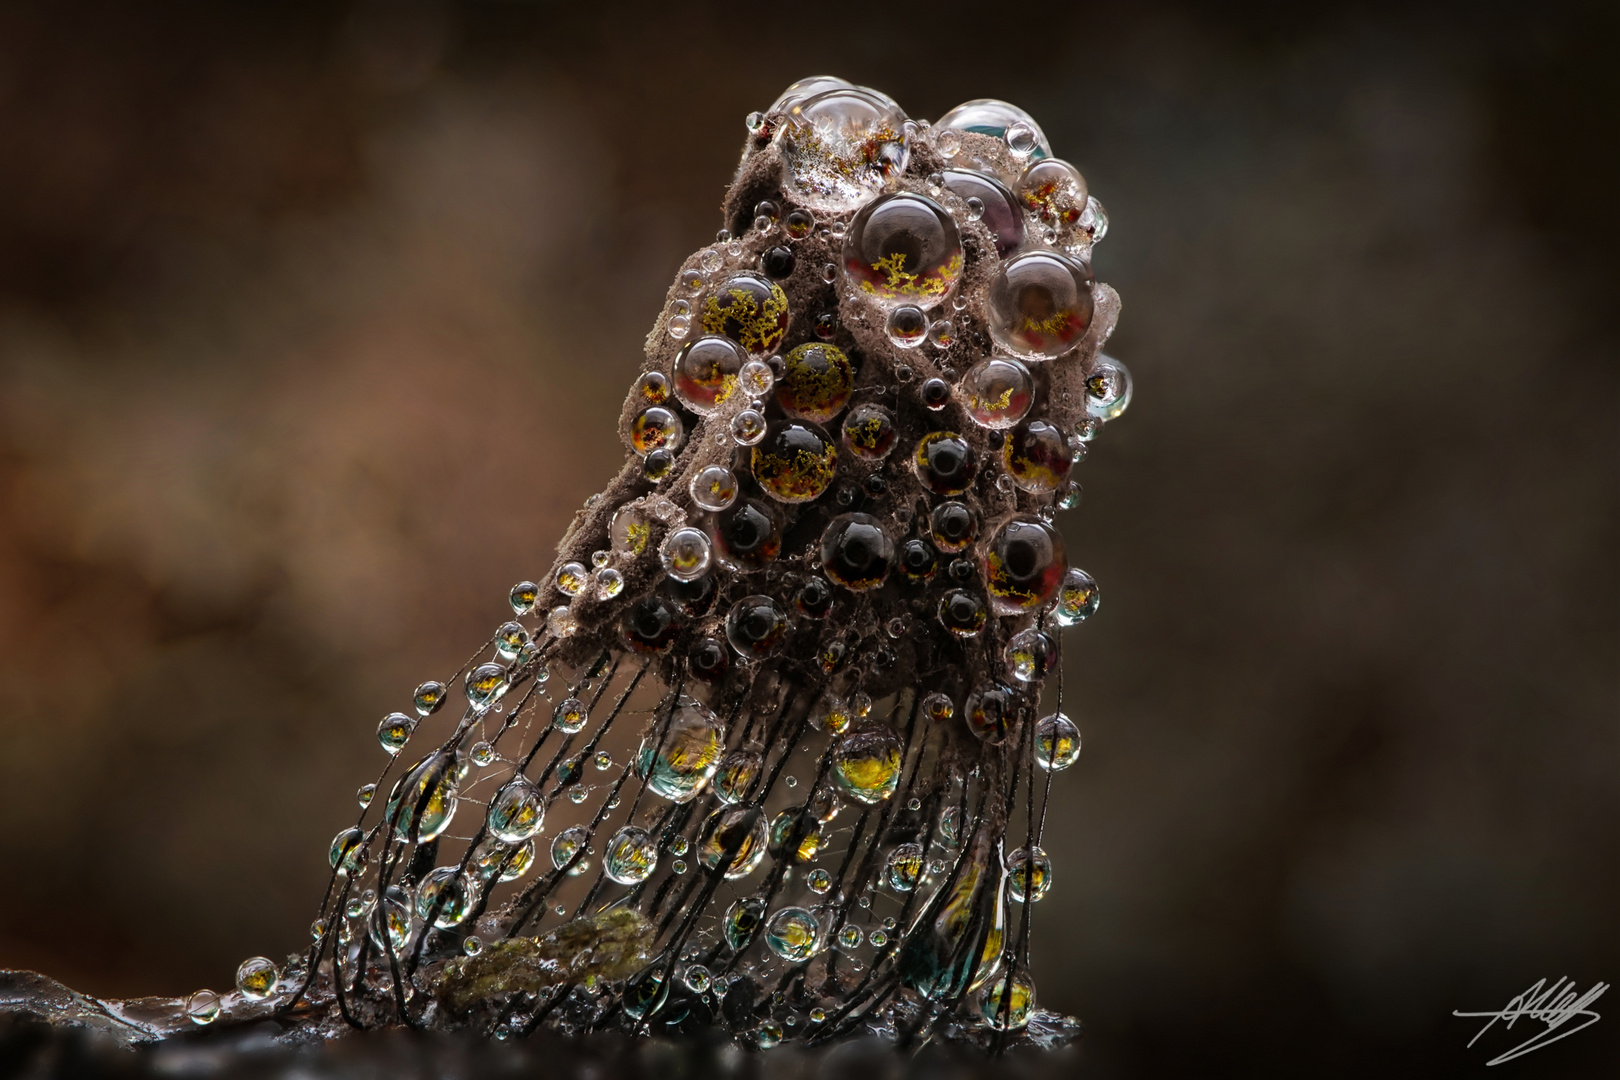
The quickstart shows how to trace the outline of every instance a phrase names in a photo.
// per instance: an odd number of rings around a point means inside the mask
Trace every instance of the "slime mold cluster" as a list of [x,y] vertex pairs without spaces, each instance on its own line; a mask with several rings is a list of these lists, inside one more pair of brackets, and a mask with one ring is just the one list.
[[1120,300],[1092,275],[1091,250],[1108,228],[1103,208],[1026,112],[998,100],[971,100],[932,123],[912,120],[885,94],[822,76],[794,84],[768,109],[753,115],[718,237],[679,267],[618,420],[627,463],[575,516],[547,573],[510,590],[511,616],[459,670],[425,682],[375,732],[387,766],[358,792],[359,815],[330,842],[330,881],[304,950],[282,962],[249,958],[226,993],[205,990],[136,1021],[152,1033],[278,1016],[320,1035],[394,1024],[520,1038],[539,1030],[674,1035],[717,1031],[749,1048],[877,1034],[903,1042],[938,1037],[987,1047],[1072,1040],[1078,1024],[1040,1009],[1031,971],[1030,908],[1053,888],[1054,868],[1041,846],[1053,776],[1077,762],[1081,735],[1062,707],[1062,632],[1096,612],[1099,593],[1052,522],[1081,496],[1070,470],[1131,398],[1129,372],[1103,352]]

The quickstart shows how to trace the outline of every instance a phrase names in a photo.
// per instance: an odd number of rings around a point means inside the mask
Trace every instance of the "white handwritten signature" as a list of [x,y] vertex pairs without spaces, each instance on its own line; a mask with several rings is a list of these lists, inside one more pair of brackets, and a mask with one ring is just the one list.
[[[1507,1029],[1522,1017],[1548,1025],[1523,1043],[1487,1062],[1487,1066],[1498,1065],[1575,1033],[1600,1019],[1600,1015],[1588,1008],[1609,988],[1609,984],[1599,982],[1583,994],[1578,994],[1574,981],[1561,977],[1548,988],[1546,979],[1539,980],[1524,992],[1512,998],[1501,1011],[1453,1012],[1456,1017],[1489,1017],[1488,1021],[1467,1045],[1471,1047],[1500,1020]],[[1565,1028],[1566,1024],[1578,1018],[1582,1020],[1577,1026]]]

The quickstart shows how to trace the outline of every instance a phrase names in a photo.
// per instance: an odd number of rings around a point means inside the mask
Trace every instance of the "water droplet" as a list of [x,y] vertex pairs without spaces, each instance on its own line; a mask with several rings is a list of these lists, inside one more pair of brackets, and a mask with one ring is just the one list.
[[1081,224],[1090,232],[1092,243],[1100,242],[1108,232],[1109,222],[1108,214],[1101,203],[1093,195],[1088,198],[1086,212],[1082,215]]
[[610,524],[609,535],[612,552],[632,561],[645,555],[651,548],[656,526],[650,514],[642,506],[628,505],[619,509],[614,515]]
[[[786,809],[778,813],[770,824],[768,849],[774,854],[791,858],[793,862],[802,864],[812,861],[819,851],[824,838],[820,827],[820,823],[807,807],[799,806]],[[787,787],[797,787],[797,778],[787,777],[784,781],[792,780]]]
[[817,867],[806,876],[806,886],[813,892],[819,895],[823,895],[830,891],[832,884],[832,879],[827,871]]
[[859,591],[874,589],[883,584],[895,559],[895,546],[876,517],[862,513],[849,513],[834,518],[823,532],[820,544],[821,564],[828,578],[849,589]]
[[629,445],[634,452],[645,457],[658,450],[677,450],[684,440],[686,430],[678,413],[666,406],[651,406],[643,410],[634,417],[629,426]]
[[403,713],[396,712],[388,715],[380,722],[377,734],[380,745],[390,755],[397,755],[408,741],[415,728],[417,721]]
[[937,566],[937,552],[927,541],[914,537],[906,540],[900,545],[898,558],[900,566],[906,578],[914,582],[926,580],[932,576]]
[[982,427],[999,430],[1016,426],[1029,411],[1034,399],[1034,382],[1029,370],[1017,360],[993,357],[981,361],[968,370],[959,387],[959,394],[970,417]]
[[897,433],[892,416],[885,408],[865,402],[851,409],[844,422],[842,432],[844,444],[851,454],[863,460],[878,461],[886,457],[892,450],[897,439]]
[[[789,319],[787,298],[781,287],[764,275],[750,270],[733,275],[717,286],[705,299],[702,310],[703,329],[710,335],[721,335],[740,346],[740,351],[757,355],[769,354],[780,344],[787,328]],[[733,385],[742,363],[741,358],[733,366],[728,359],[724,364],[728,390]],[[684,402],[680,372],[687,369],[677,360],[676,391]],[[713,404],[720,404],[725,399],[710,394],[708,400]],[[735,254],[741,255],[739,244]]]
[[369,806],[375,794],[376,788],[376,783],[367,783],[359,788],[357,792],[357,802],[363,809]]
[[714,637],[705,637],[694,643],[689,654],[690,673],[700,680],[713,683],[724,677],[730,666],[730,654],[725,643]]
[[738,491],[737,479],[732,470],[722,465],[715,464],[707,466],[696,473],[690,483],[689,490],[695,504],[702,510],[716,512],[726,509],[735,501]]
[[859,926],[851,924],[846,926],[839,932],[839,943],[847,949],[858,947],[865,938]]
[[903,172],[910,157],[904,115],[888,98],[865,89],[843,87],[830,89],[790,105],[776,139],[783,163],[782,185],[795,201],[819,210],[848,210],[878,194],[889,179]]
[[728,570],[745,573],[763,568],[779,554],[781,543],[781,522],[776,512],[769,504],[758,498],[746,497],[739,499],[729,508],[715,517],[711,525],[711,538],[714,542],[714,557]]
[[1105,354],[1099,354],[1092,372],[1086,379],[1085,409],[1089,416],[1105,421],[1115,419],[1123,413],[1129,405],[1132,394],[1132,380],[1129,372],[1123,363]]
[[[737,391],[740,373],[747,358],[743,348],[728,337],[712,332],[687,343],[677,355],[673,365],[673,384],[676,397],[692,411],[705,416],[712,415],[729,401]],[[717,325],[724,322],[724,316],[717,316]]]
[[503,696],[509,687],[504,666],[496,663],[486,663],[473,668],[467,675],[465,681],[465,691],[470,706],[476,712],[484,712]]
[[891,310],[885,323],[885,332],[891,343],[902,349],[909,349],[918,346],[926,339],[928,330],[928,319],[921,309],[910,305],[902,305]]
[[805,579],[794,593],[792,602],[795,612],[809,619],[824,619],[830,614],[834,599],[834,594],[831,584],[823,576],[812,574]]
[[1077,727],[1067,715],[1061,712],[1056,712],[1041,719],[1038,724],[1036,735],[1036,760],[1041,767],[1055,772],[1070,768],[1077,760],[1081,750],[1081,737]]
[[[564,830],[554,838],[550,850],[553,867],[560,870],[589,842],[589,831],[582,826],[574,826]],[[580,869],[577,865],[571,873],[576,877]]]
[[724,879],[734,880],[751,874],[760,864],[767,850],[767,825],[764,813],[756,807],[729,806],[712,813],[703,828],[698,857],[703,866],[712,870],[725,864]]
[[[1021,848],[1008,857],[1008,894],[1021,905],[1027,897],[1032,905],[1051,889],[1051,859],[1037,846],[1033,855]],[[1025,891],[1025,879],[1027,879],[1027,891]]]
[[745,394],[753,398],[762,398],[772,390],[775,380],[775,375],[769,363],[755,358],[744,364],[739,374],[739,385]]
[[767,249],[760,255],[759,266],[762,272],[771,279],[780,281],[791,277],[796,266],[797,260],[792,248],[785,245],[777,245]]
[[596,595],[599,600],[607,600],[617,596],[624,590],[624,576],[618,569],[609,568],[598,571],[595,576],[596,580]]
[[515,614],[522,615],[528,614],[533,611],[539,592],[538,586],[532,582],[525,581],[513,586],[509,595],[510,602]]
[[564,564],[557,570],[555,581],[558,588],[563,594],[571,597],[579,595],[584,589],[589,577],[589,572],[583,564],[578,562],[569,562]]
[[841,791],[849,797],[867,805],[873,805],[890,797],[897,788],[903,754],[899,740],[887,729],[875,728],[844,737],[835,751],[832,766],[833,776]]
[[991,605],[999,616],[1018,614],[1038,608],[1054,596],[1068,567],[1061,537],[1052,526],[1032,515],[1016,514],[1005,519],[994,532],[984,552],[985,582]]
[[760,594],[744,597],[733,604],[726,617],[726,637],[733,649],[745,659],[758,660],[771,656],[782,644],[788,629],[787,617],[772,597]]
[[713,778],[713,790],[720,801],[726,804],[738,804],[745,798],[750,788],[763,769],[763,758],[759,753],[749,750],[735,750],[726,755],[721,761]]
[[394,784],[384,811],[385,821],[391,824],[396,835],[408,841],[425,842],[434,839],[448,826],[458,806],[457,793],[462,769],[456,755],[444,750],[438,750],[420,759]]
[[976,454],[966,439],[952,431],[934,431],[924,436],[919,442],[913,457],[913,464],[918,478],[928,489],[936,494],[951,496],[964,494],[970,487],[977,472],[978,462]]
[[924,716],[934,723],[942,723],[947,722],[954,716],[954,705],[950,697],[943,693],[935,692],[924,698],[921,705]]
[[814,915],[806,909],[799,907],[784,907],[772,914],[765,928],[765,940],[768,947],[779,957],[793,963],[809,960],[818,950],[821,929]]
[[1014,691],[1000,683],[991,683],[977,689],[969,695],[964,707],[964,716],[970,731],[978,738],[990,745],[998,745],[1006,739],[1016,718],[1018,699]]
[[538,789],[526,779],[520,777],[510,781],[499,790],[488,809],[487,821],[489,832],[504,843],[515,844],[528,840],[541,830],[544,818],[544,800]]
[[959,501],[952,500],[942,503],[933,510],[929,519],[930,537],[938,550],[952,553],[964,550],[973,543],[977,532],[977,519],[970,507]]
[[1015,154],[1019,156],[1028,156],[1037,148],[1039,141],[1039,135],[1031,125],[1023,123],[1015,122],[1006,129],[1005,136],[1008,147]]
[[1027,1026],[1034,1006],[1034,987],[1028,973],[1020,967],[1009,974],[1004,973],[985,988],[980,1003],[980,1014],[991,1027],[997,1030],[1018,1030]]
[[499,869],[499,881],[506,882],[517,880],[524,876],[533,864],[536,850],[533,839],[513,847],[487,842],[481,856],[476,862],[476,869],[485,880]]
[[435,711],[441,706],[447,695],[446,687],[442,683],[435,681],[427,681],[418,686],[413,695],[413,705],[419,716],[425,717]]
[[723,920],[722,932],[727,943],[735,952],[740,952],[749,945],[762,924],[766,909],[765,901],[757,897],[746,897],[734,902],[728,909]]
[[205,1026],[215,1021],[219,1016],[221,1009],[219,996],[211,990],[204,989],[194,992],[187,1000],[184,1013],[194,1025]]
[[1073,457],[1067,440],[1057,426],[1044,420],[1032,419],[1012,430],[1003,445],[1002,456],[1006,472],[1018,487],[1034,494],[1050,494],[1066,483],[1073,463]]
[[364,835],[358,827],[349,827],[336,834],[329,847],[329,865],[341,876],[348,876],[357,872],[363,864],[363,859],[361,846]]
[[706,708],[695,704],[685,704],[675,709],[656,747],[650,742],[644,745],[638,763],[638,772],[645,777],[647,791],[676,803],[688,802],[697,796],[715,773],[724,752],[725,730],[718,718]]
[[712,984],[712,977],[708,968],[700,964],[694,964],[686,967],[683,973],[683,981],[689,990],[695,993],[701,994],[707,991]]
[[1047,674],[1055,658],[1055,645],[1050,637],[1032,627],[1019,632],[1009,639],[1004,651],[1004,661],[1008,675],[1016,681],[1028,683],[1039,680]]
[[810,713],[811,722],[819,729],[833,735],[840,735],[847,731],[854,719],[846,700],[829,690],[823,694]]
[[425,921],[431,919],[433,926],[443,929],[458,925],[473,912],[474,898],[456,867],[444,866],[430,871],[423,879],[417,891],[416,902],[416,914]]
[[934,346],[941,349],[945,349],[955,344],[957,338],[954,325],[949,319],[940,319],[929,324],[927,334],[929,342]]
[[943,594],[937,612],[938,621],[952,634],[961,638],[971,638],[981,632],[987,619],[986,605],[976,594],[964,589],[953,589]]
[[930,198],[911,192],[900,192],[872,201],[855,216],[844,243],[842,256],[847,277],[863,295],[884,303],[931,302],[943,298],[961,277],[964,264],[961,239],[955,222],[946,210]]
[[759,411],[749,408],[741,411],[731,420],[730,428],[733,440],[738,444],[744,446],[752,446],[764,439],[767,431],[767,424],[765,418]]
[[516,622],[507,622],[498,629],[495,635],[496,652],[504,659],[509,661],[517,657],[522,648],[529,643],[530,635],[526,628]]
[[676,461],[674,454],[668,449],[657,449],[648,454],[643,460],[643,474],[645,478],[654,483],[660,483],[673,472]]
[[783,357],[784,369],[775,386],[777,402],[789,417],[820,424],[832,420],[845,406],[853,389],[854,380],[853,369],[847,356],[835,346],[818,342],[808,342],[793,349]]
[[615,833],[609,842],[603,856],[604,873],[612,880],[620,884],[633,885],[638,884],[650,877],[658,863],[658,850],[656,842],[646,830],[635,826],[624,826]]
[[1092,274],[1088,265],[1056,251],[1034,250],[1018,254],[1002,263],[990,286],[987,299],[987,323],[992,337],[1000,346],[1026,359],[1042,361],[1063,355],[1075,347],[1090,325],[1093,313]]
[[251,1001],[261,1001],[267,999],[274,992],[279,976],[276,966],[265,957],[252,957],[242,962],[236,973],[236,987],[243,997]]
[[885,865],[885,879],[890,888],[900,892],[909,892],[913,890],[921,878],[924,864],[924,853],[921,844],[909,842],[898,845],[889,853]]
[[709,569],[711,558],[711,543],[707,534],[696,527],[684,526],[671,532],[660,549],[660,561],[668,576],[680,581],[691,581],[702,577]]
[[483,941],[476,935],[470,935],[462,941],[462,947],[466,956],[478,956],[483,950]]
[[1016,185],[1016,192],[1023,207],[1048,227],[1065,236],[1078,227],[1088,204],[1088,194],[1086,180],[1073,165],[1059,159],[1047,158],[1032,163],[1025,168]]
[[[1034,120],[1027,112],[1004,101],[986,98],[970,100],[952,109],[935,122],[936,139],[943,139],[947,132],[986,135],[1007,141],[1012,150],[1010,135],[1017,129],[1013,136],[1024,149],[1014,152],[1034,157],[1050,157],[1050,145]],[[957,146],[962,147],[961,135],[957,135]]]
[[576,697],[570,697],[557,704],[553,713],[553,724],[565,734],[575,734],[584,728],[589,722],[589,712],[585,703]]

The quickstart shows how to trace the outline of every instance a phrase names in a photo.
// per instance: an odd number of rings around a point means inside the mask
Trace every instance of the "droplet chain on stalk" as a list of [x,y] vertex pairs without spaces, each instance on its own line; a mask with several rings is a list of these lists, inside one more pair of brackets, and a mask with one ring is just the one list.
[[[1036,1008],[1030,972],[1031,907],[1052,888],[1051,860],[1041,847],[1054,774],[1078,760],[1080,732],[1064,710],[1061,633],[1098,610],[1096,581],[1071,564],[1054,515],[1081,500],[1072,472],[1132,398],[1129,371],[1101,351],[1118,318],[1119,296],[1093,276],[1091,253],[1109,227],[1103,207],[1022,109],[983,98],[922,123],[877,91],[824,76],[795,83],[770,109],[754,114],[719,236],[679,268],[618,424],[630,456],[618,475],[575,516],[548,575],[510,590],[512,618],[444,683],[427,681],[376,729],[389,766],[360,792],[361,817],[331,842],[331,874],[308,952],[283,972],[260,956],[243,963],[235,993],[197,992],[183,1007],[191,1024],[231,1022],[294,1006],[321,1033],[398,1023],[518,1038],[545,1025],[573,1035],[606,1027],[670,1037],[718,1026],[749,1047],[825,1042],[868,1030],[909,1044],[941,1036],[997,1050],[1015,1040],[1050,1046],[1075,1037],[1076,1023]],[[470,838],[447,831],[462,806],[483,813]],[[439,710],[458,687],[467,705],[453,724]],[[1039,708],[1047,675],[1056,674],[1056,711]]]

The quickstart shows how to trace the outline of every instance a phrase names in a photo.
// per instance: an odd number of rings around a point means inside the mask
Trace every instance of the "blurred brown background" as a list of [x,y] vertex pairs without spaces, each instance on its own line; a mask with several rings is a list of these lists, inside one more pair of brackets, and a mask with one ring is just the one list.
[[[1037,908],[1040,1000],[1089,1024],[1082,1071],[1094,1076],[1471,1074],[1520,1038],[1464,1051],[1476,1025],[1449,1012],[1500,1006],[1540,976],[1620,980],[1620,687],[1617,683],[1617,169],[1620,23],[1612,6],[1237,5],[799,7],[386,3],[359,5],[9,4],[0,18],[0,966],[36,967],[95,994],[179,993],[228,983],[239,958],[298,946],[324,883],[324,847],[381,761],[372,729],[421,679],[445,674],[501,619],[509,584],[542,573],[568,514],[617,467],[614,419],[674,268],[714,232],[747,114],[797,77],[825,71],[882,87],[920,118],[985,94],[1025,105],[1107,205],[1113,224],[1095,267],[1126,299],[1114,351],[1138,376],[1137,402],[1079,469],[1087,500],[1064,522],[1072,554],[1103,582],[1103,612],[1068,639],[1086,754],[1056,785],[1055,892]],[[1512,1065],[1530,1076],[1595,1076],[1620,1043],[1614,1019]]]

